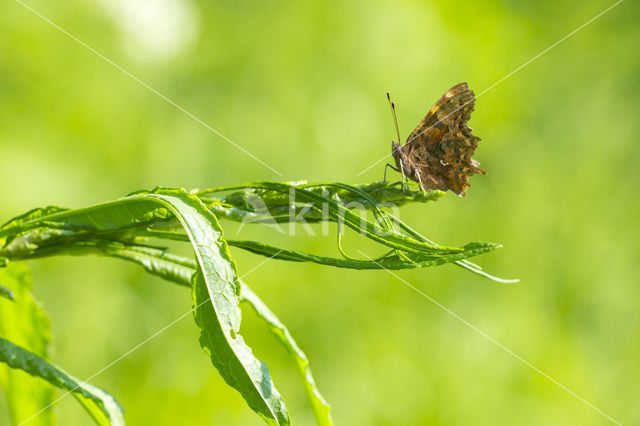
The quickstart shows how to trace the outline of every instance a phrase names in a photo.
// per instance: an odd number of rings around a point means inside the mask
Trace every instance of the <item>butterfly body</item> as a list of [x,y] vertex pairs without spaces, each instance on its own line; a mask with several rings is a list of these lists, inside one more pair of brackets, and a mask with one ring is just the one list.
[[425,117],[411,134],[403,146],[392,141],[392,153],[397,167],[404,175],[421,184],[423,190],[450,190],[463,197],[469,184],[467,179],[474,174],[487,174],[479,166],[478,162],[472,158],[480,138],[473,135],[467,123],[474,108],[475,96],[465,83],[460,83],[447,91],[433,106]]

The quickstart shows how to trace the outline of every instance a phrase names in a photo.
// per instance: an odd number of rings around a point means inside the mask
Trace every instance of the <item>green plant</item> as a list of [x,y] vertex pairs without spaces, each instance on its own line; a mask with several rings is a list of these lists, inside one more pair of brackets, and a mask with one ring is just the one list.
[[[47,424],[50,410],[42,409],[55,403],[50,385],[65,389],[80,401],[98,424],[124,425],[122,411],[115,399],[102,390],[76,379],[48,360],[49,319],[31,295],[30,273],[22,260],[58,255],[95,255],[115,257],[136,263],[152,274],[191,289],[196,323],[201,330],[200,344],[226,382],[240,393],[253,410],[271,424],[290,424],[289,415],[265,365],[255,357],[240,335],[240,302],[251,306],[293,357],[318,424],[332,425],[329,406],[316,387],[307,358],[284,325],[240,278],[228,246],[237,247],[270,258],[299,262],[309,262],[351,269],[397,269],[420,268],[451,263],[496,281],[506,281],[489,275],[466,259],[498,248],[495,243],[473,242],[461,247],[441,246],[422,236],[388,211],[384,206],[436,200],[445,194],[438,191],[427,193],[400,190],[399,185],[380,182],[355,186],[339,183],[290,183],[263,182],[245,185],[188,192],[182,189],[158,188],[152,191],[140,191],[116,200],[80,209],[50,207],[34,209],[0,226],[0,259],[4,267],[0,271],[0,360],[10,368],[0,368],[0,382],[7,395],[11,417],[16,424],[29,420],[42,411],[42,423]],[[274,246],[255,241],[224,239],[219,219],[259,224],[336,222],[338,226],[338,246],[342,257],[327,257]],[[352,258],[340,247],[345,226],[389,249],[375,260]],[[190,242],[195,255],[193,260],[171,254],[166,247],[150,244],[159,239]],[[17,368],[46,381],[22,383],[14,373]],[[365,211],[373,212],[373,221],[364,216]]]

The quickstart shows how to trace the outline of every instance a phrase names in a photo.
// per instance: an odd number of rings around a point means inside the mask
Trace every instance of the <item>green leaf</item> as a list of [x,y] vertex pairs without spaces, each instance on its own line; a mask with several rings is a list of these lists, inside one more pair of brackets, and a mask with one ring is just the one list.
[[[519,282],[519,279],[505,279],[494,276],[482,270],[480,266],[473,263],[465,259],[464,259],[454,261],[455,264],[471,272],[489,279],[495,282],[504,283],[515,283]],[[437,244],[423,236],[396,217],[391,216],[394,223],[400,226],[402,230],[417,239],[434,244]],[[501,246],[496,245],[496,248]]]
[[[315,208],[303,210],[299,206],[291,205],[288,194],[284,194],[281,190],[265,187],[264,183],[207,189],[196,193],[216,215],[231,220],[257,222],[267,221],[286,222],[298,218],[300,213],[306,222],[311,223],[326,220],[321,211],[322,204],[312,203]],[[319,183],[294,182],[285,184],[291,187],[297,187],[304,188],[324,198],[339,201],[351,208],[360,207],[370,209],[374,206],[369,200],[374,199],[378,205],[394,205],[399,207],[411,202],[423,203],[436,200],[445,195],[443,191],[431,191],[425,195],[422,191],[402,190],[398,183],[375,182],[361,185],[349,185],[333,182]],[[219,195],[221,192],[236,191],[229,194]]]
[[[25,262],[11,262],[7,267],[0,269],[0,280],[6,288],[14,297],[14,302],[0,299],[0,336],[11,340],[43,358],[47,357],[50,334],[50,322],[47,315],[31,294],[31,277]],[[54,397],[54,389],[47,383],[30,377],[19,371],[13,370],[4,365],[0,365],[0,382],[5,394],[11,420],[16,425],[21,423],[38,411],[52,402]],[[35,418],[30,424],[34,426],[54,425],[55,421],[54,414],[50,409]]]
[[[221,229],[214,215],[194,196],[182,190],[168,189],[158,189],[148,193],[141,192],[118,200],[86,208],[61,212],[21,224],[19,232],[27,232],[26,236],[14,240],[11,244],[21,244],[13,251],[14,255],[37,255],[40,250],[53,250],[48,254],[84,251],[100,251],[122,247],[122,243],[111,244],[94,240],[107,237],[131,239],[128,232],[153,223],[166,222],[176,217],[188,236],[195,252],[198,270],[194,294],[196,323],[202,328],[201,344],[226,382],[239,391],[252,409],[272,424],[289,424],[289,418],[283,401],[270,378],[267,367],[254,356],[239,334],[241,315],[238,297],[240,290],[235,263],[231,259],[226,242],[222,238]],[[60,235],[38,237],[39,227],[54,225],[61,231]],[[28,244],[20,243],[27,236]],[[10,253],[10,247],[4,247]]]
[[[48,362],[43,358],[3,338],[0,338],[0,362],[7,364],[10,368],[22,370],[35,377],[42,378],[47,382],[74,394],[87,409],[98,425],[125,426],[121,406],[106,392],[92,385],[82,382],[58,367]],[[30,424],[34,424],[42,418],[46,418],[49,407],[51,403],[41,406],[28,417],[20,420],[23,422],[29,421]]]
[[333,424],[330,413],[331,407],[322,396],[317,387],[310,368],[308,359],[306,355],[299,347],[287,328],[278,318],[247,285],[243,281],[242,286],[241,301],[249,303],[255,311],[257,315],[267,323],[271,332],[275,335],[288,351],[294,358],[303,382],[307,396],[315,416],[317,424],[323,426],[329,426]]
[[342,268],[355,269],[386,269],[395,270],[421,268],[440,265],[479,255],[493,250],[499,247],[495,244],[478,242],[466,244],[459,252],[445,255],[414,255],[406,260],[394,254],[376,261],[351,259],[341,259],[316,255],[294,250],[280,248],[253,241],[227,240],[230,246],[241,248],[253,253],[276,259],[299,262],[310,262]]
[[[241,312],[239,307],[241,287],[236,267],[229,252],[230,245],[265,256],[291,261],[315,263],[353,269],[397,269],[420,268],[452,262],[472,272],[497,281],[507,282],[486,273],[465,259],[500,247],[490,243],[474,242],[461,247],[441,246],[415,232],[379,205],[387,201],[397,206],[411,202],[426,202],[440,198],[444,193],[434,191],[426,195],[420,192],[402,191],[397,185],[377,182],[369,185],[350,185],[339,183],[292,183],[262,182],[242,186],[213,189],[192,194],[180,189],[161,188],[150,192],[140,191],[121,199],[81,209],[67,210],[57,207],[33,210],[10,221],[0,228],[0,267],[9,261],[63,254],[96,254],[116,257],[142,265],[149,272],[179,284],[192,286],[195,321],[201,329],[201,345],[227,383],[239,391],[251,408],[271,424],[291,424],[284,403],[270,378],[267,367],[255,357],[240,335]],[[332,258],[276,247],[253,241],[225,241],[214,213],[229,219],[271,222],[333,221],[339,224],[338,247],[344,259]],[[315,388],[306,357],[299,349],[286,329],[258,299],[254,305],[273,331],[296,358],[306,389],[319,422],[330,425],[329,408]],[[374,241],[391,249],[374,261],[349,257],[341,248],[342,224]],[[166,253],[167,249],[147,245],[148,238],[190,241],[195,253],[196,262]],[[90,401],[79,397],[93,415],[102,415]],[[371,222],[359,214],[361,210],[372,210],[375,219]],[[230,190],[237,191],[221,197],[217,193]],[[252,197],[259,197],[261,204],[252,203]],[[11,294],[0,289],[4,296]]]
[[282,399],[271,379],[266,365],[257,359],[239,334],[241,317],[239,302],[240,285],[235,264],[231,258],[226,242],[222,237],[222,231],[215,217],[201,202],[198,198],[183,191],[171,190],[159,190],[147,196],[158,198],[168,205],[181,222],[190,239],[195,250],[198,270],[194,277],[193,295],[195,308],[194,314],[196,322],[202,330],[200,341],[203,348],[210,356],[213,363],[227,383],[241,393],[251,408],[269,423],[276,424],[290,424],[290,420]]
[[192,260],[166,253],[161,250],[148,247],[130,246],[125,246],[117,249],[109,247],[105,248],[105,254],[136,263],[144,267],[146,271],[152,274],[163,278],[169,281],[191,288],[191,278],[197,267],[196,263]]
[[67,209],[55,206],[49,206],[42,208],[36,208],[29,211],[10,220],[1,226],[0,225],[0,230],[8,229],[19,225],[25,222],[33,220],[41,217],[50,215],[59,212],[67,210]]
[[[330,413],[330,407],[318,390],[312,375],[307,356],[299,347],[284,324],[274,314],[245,283],[241,281],[241,292],[240,301],[250,304],[260,318],[267,322],[271,331],[294,358],[314,414],[319,425],[332,425]],[[149,273],[184,286],[191,286],[191,278],[197,265],[194,261],[166,253],[156,248],[130,246],[125,248],[115,249],[107,249],[105,253],[115,257],[121,258],[138,264],[145,268]]]
[[[371,222],[351,211],[347,205],[335,201],[320,193],[292,184],[273,182],[259,182],[246,185],[254,189],[277,192],[282,196],[288,196],[295,197],[295,201],[308,203],[315,210],[323,208],[333,220],[349,227],[374,241],[392,248],[418,254],[434,253],[439,255],[457,252],[463,250],[459,248],[433,245],[423,241],[419,241],[409,236],[396,233],[382,227],[377,223]],[[198,193],[203,196],[212,193],[212,189]],[[370,202],[363,198],[369,206]],[[339,185],[343,187],[347,185]]]
[[[398,220],[378,207],[380,201],[391,200],[398,204],[419,200],[424,201],[440,198],[441,194],[435,191],[425,196],[421,193],[410,192],[404,193],[394,185],[377,183],[367,185],[353,186],[340,183],[284,184],[273,182],[253,183],[241,194],[235,193],[219,199],[209,199],[210,208],[215,211],[214,205],[227,205],[230,200],[239,208],[245,208],[245,213],[250,212],[248,195],[259,194],[267,200],[268,208],[278,208],[284,205],[290,206],[290,197],[294,196],[316,210],[319,205],[329,212],[328,219],[347,225],[368,237],[395,250],[394,256],[387,256],[377,263],[364,259],[354,259],[343,253],[344,259],[337,259],[277,248],[256,242],[232,241],[228,243],[256,253],[271,256],[278,252],[276,258],[294,261],[309,261],[322,264],[355,269],[377,269],[381,268],[400,269],[433,266],[449,262],[455,262],[472,272],[495,279],[477,268],[461,262],[467,257],[494,249],[499,246],[486,243],[473,243],[466,246],[453,248],[438,245],[413,232],[398,232],[393,229]],[[78,251],[78,242],[86,242],[99,238],[117,239],[123,242],[132,241],[144,235],[153,237],[184,240],[189,238],[185,235],[172,232],[179,224],[165,209],[156,207],[154,211],[147,209],[134,215],[137,220],[107,217],[88,220],[87,211],[96,214],[92,207],[73,211],[74,221],[62,223],[58,221],[60,215],[56,214],[22,224],[18,231],[23,234],[1,249],[0,254],[13,258],[25,258]],[[378,223],[370,222],[349,210],[348,199],[374,211]],[[215,189],[200,193],[204,198],[216,193]],[[95,226],[108,221],[112,228]],[[104,214],[105,209],[96,213]],[[103,207],[117,202],[102,205]]]

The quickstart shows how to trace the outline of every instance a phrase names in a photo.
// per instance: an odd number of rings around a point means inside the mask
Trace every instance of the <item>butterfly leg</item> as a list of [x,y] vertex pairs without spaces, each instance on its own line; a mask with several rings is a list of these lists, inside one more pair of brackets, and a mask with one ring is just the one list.
[[416,174],[418,178],[418,180],[420,184],[420,188],[425,195],[425,199],[427,197],[427,193],[423,185],[423,183],[420,175],[420,171],[416,169]]
[[386,183],[386,178],[387,168],[389,167],[396,171],[397,172],[399,172],[399,170],[389,163],[388,162],[385,166],[384,176],[383,178],[383,182]]
[[400,171],[402,175],[402,189],[403,195],[405,192],[405,184],[406,178],[402,161],[399,162],[400,166]]

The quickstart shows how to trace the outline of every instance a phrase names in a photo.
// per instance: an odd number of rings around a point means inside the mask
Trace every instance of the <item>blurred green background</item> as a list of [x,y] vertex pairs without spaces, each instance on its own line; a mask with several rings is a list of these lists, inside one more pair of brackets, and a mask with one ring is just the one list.
[[[0,4],[0,179],[3,183],[0,222],[34,207],[52,204],[77,208],[159,185],[190,188],[228,185],[259,180],[329,180],[356,183],[380,180],[384,162],[358,177],[358,173],[389,152],[394,132],[385,94],[388,89],[396,101],[402,136],[406,136],[449,86],[465,80],[478,94],[614,3],[607,1],[460,1],[333,2],[148,0],[30,1],[29,5],[282,173],[281,178],[13,0]],[[521,278],[519,285],[498,285],[450,265],[397,274],[624,425],[640,424],[640,302],[639,183],[640,6],[628,0],[478,98],[470,125],[483,140],[476,155],[489,176],[476,176],[465,199],[450,193],[439,202],[403,208],[401,218],[443,245],[480,240],[503,243],[505,248],[473,260],[499,276]],[[333,407],[333,417],[339,425],[606,425],[609,420],[384,271],[361,272],[271,260],[245,278],[288,326],[310,358],[320,388]],[[53,360],[80,378],[88,377],[192,307],[188,291],[148,276],[139,268],[117,260],[93,258],[51,258],[32,262],[35,294],[53,318]],[[198,345],[196,327],[190,315],[92,380],[123,403],[129,425],[262,425],[236,392],[226,386]],[[251,312],[245,313],[242,332],[259,357],[266,361],[297,425],[314,422],[291,360]],[[239,237],[276,241],[319,253],[333,253],[336,239],[298,236],[294,242],[269,230],[244,227]],[[85,425],[91,421],[72,397],[55,405],[60,425]],[[264,259],[234,249],[241,275]],[[9,423],[4,402],[0,406],[0,425]],[[346,248],[355,254],[359,241],[350,238]],[[229,236],[238,232],[235,224],[223,223]]]

